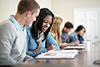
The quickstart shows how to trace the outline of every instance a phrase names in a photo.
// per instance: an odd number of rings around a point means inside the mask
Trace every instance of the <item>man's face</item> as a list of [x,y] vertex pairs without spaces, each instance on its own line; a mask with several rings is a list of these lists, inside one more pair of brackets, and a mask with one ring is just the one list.
[[34,20],[35,21],[36,21],[36,17],[40,14],[39,13],[40,10],[38,8],[37,12],[36,12],[32,14],[32,11],[31,14],[29,17],[28,16],[25,24],[27,26],[30,26]]
[[69,33],[70,31],[71,33],[72,28],[65,28],[65,32]]

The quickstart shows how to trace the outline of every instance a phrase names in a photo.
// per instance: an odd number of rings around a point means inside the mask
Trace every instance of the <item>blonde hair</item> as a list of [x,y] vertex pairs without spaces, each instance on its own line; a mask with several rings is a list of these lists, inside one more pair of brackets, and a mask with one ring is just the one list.
[[61,25],[63,21],[62,18],[58,17],[54,17],[54,18],[50,31],[51,35],[53,33],[54,34],[54,38],[60,47],[61,41]]

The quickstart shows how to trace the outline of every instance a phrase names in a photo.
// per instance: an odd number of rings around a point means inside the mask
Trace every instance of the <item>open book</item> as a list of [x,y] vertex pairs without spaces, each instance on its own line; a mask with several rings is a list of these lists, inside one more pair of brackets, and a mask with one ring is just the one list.
[[71,49],[82,50],[85,48],[83,44],[79,44],[79,46],[68,46],[63,48],[66,50],[70,49],[71,51]]
[[43,58],[46,59],[60,59],[64,58],[62,59],[68,58],[66,59],[71,59],[76,58],[74,57],[78,54],[78,50],[62,50],[58,51],[52,50],[50,51],[45,53],[41,53],[43,54],[37,56],[37,57],[34,58],[38,59],[36,58],[43,59]]

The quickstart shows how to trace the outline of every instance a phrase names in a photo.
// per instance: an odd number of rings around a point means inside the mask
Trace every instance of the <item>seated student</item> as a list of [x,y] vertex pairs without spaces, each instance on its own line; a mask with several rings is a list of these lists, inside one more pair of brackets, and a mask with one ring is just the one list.
[[71,41],[72,42],[77,44],[81,44],[84,43],[84,39],[83,36],[86,31],[84,27],[81,25],[79,25],[75,31],[76,32],[71,33],[70,37]]
[[70,43],[70,38],[68,33],[71,32],[72,28],[73,28],[73,24],[70,22],[66,22],[63,29],[62,30],[61,39],[63,44],[69,43],[67,44],[70,45],[74,45],[78,46],[75,44]]
[[11,15],[10,18],[1,22],[0,23],[0,65],[13,65],[22,64],[22,63],[27,61],[28,60],[34,59],[33,58],[27,55],[26,54],[26,33],[25,35],[26,30],[26,26],[28,26],[32,23],[31,22],[35,21],[37,16],[38,16],[40,9],[40,7],[38,3],[34,0],[19,0],[18,6],[17,7],[17,11],[15,15]]
[[[31,27],[32,28],[28,28],[26,29],[27,33],[27,50],[26,54],[31,56],[35,57],[40,54],[46,52],[50,50],[59,50],[60,49],[57,43],[50,33],[49,33],[52,23],[54,16],[52,12],[48,9],[46,8],[42,8],[40,11],[39,16],[38,16],[36,21],[34,22],[33,23]],[[46,40],[49,44],[49,47],[47,48],[45,48],[45,42]]]
[[61,43],[61,25],[63,21],[62,18],[58,17],[54,17],[54,19],[51,27],[50,32],[60,47],[61,46],[74,45],[76,44],[72,44],[68,42],[69,43],[63,43],[65,42]]

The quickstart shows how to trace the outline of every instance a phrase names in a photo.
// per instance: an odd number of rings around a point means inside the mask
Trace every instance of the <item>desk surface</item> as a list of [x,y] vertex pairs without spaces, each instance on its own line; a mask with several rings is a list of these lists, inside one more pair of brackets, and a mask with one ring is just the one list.
[[32,59],[31,61],[27,61],[29,62],[21,65],[15,66],[6,66],[9,67],[34,67],[32,66],[37,67],[48,67],[46,66],[50,67],[52,66],[53,67],[68,67],[66,66],[71,67],[100,67],[99,65],[96,65],[92,63],[96,60],[100,60],[100,44],[95,45],[97,44],[93,45],[95,44],[91,45],[91,47],[90,51],[86,51],[84,50],[83,52],[79,53],[79,55],[74,59],[48,59],[50,60],[46,59]]

